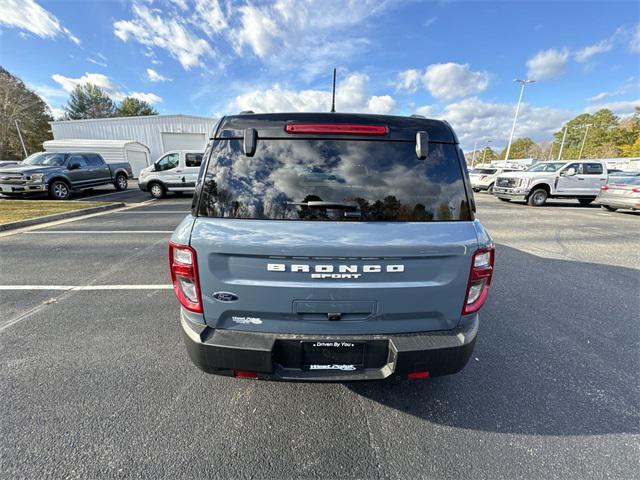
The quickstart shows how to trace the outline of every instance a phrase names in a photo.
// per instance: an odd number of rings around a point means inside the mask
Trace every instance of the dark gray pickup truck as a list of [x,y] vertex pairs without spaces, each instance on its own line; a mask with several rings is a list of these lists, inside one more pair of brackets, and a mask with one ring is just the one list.
[[4,168],[0,170],[0,193],[6,196],[19,196],[43,193],[48,193],[51,198],[58,200],[67,200],[73,191],[112,183],[117,190],[125,190],[128,186],[128,179],[133,175],[129,162],[106,163],[100,155],[95,153],[73,152],[68,153],[54,152],[43,152],[32,155],[18,165]]

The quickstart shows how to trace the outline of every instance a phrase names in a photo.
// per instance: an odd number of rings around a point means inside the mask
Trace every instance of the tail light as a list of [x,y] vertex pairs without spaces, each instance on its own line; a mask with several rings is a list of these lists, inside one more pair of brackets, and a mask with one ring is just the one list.
[[386,135],[389,130],[387,126],[383,125],[340,124],[287,124],[285,128],[286,132],[292,134],[296,133],[303,134],[348,134],[371,135]]
[[198,313],[202,313],[202,303],[197,269],[196,252],[190,247],[176,244],[169,242],[169,261],[171,277],[175,294],[182,306],[187,310]]
[[234,370],[233,374],[235,378],[253,379],[257,379],[257,373],[249,371],[239,370]]
[[632,192],[636,193],[640,193],[640,188],[634,187],[636,188],[632,188]]
[[494,247],[477,249],[473,254],[469,279],[462,314],[470,314],[478,311],[484,303],[487,297],[492,277],[494,261]]
[[602,186],[601,185],[600,190],[601,190],[605,191],[609,189],[610,188],[606,185]]

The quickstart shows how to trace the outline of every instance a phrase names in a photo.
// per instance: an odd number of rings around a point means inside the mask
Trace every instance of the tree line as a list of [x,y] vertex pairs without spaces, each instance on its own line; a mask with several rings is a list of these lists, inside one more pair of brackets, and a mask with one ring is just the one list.
[[[586,113],[580,114],[569,121],[554,133],[552,141],[535,142],[529,137],[518,138],[513,141],[509,157],[510,159],[533,158],[540,160],[557,160],[559,155],[563,137],[566,129],[566,135],[560,158],[564,160],[577,159],[582,148],[582,158],[594,158],[640,157],[640,107],[636,107],[634,115],[621,118],[608,109],[602,109],[592,114]],[[475,152],[475,164],[486,163],[493,160],[504,160],[506,153],[506,146],[499,153],[488,146]],[[469,164],[473,156],[473,152],[464,152]]]
[[[0,66],[0,160],[12,160],[25,158],[16,123],[19,128],[28,154],[41,151],[43,142],[53,138],[49,122],[54,119],[46,102],[36,93],[25,85],[23,81]],[[127,97],[117,104],[105,91],[94,85],[86,84],[74,87],[65,106],[63,119],[72,120],[132,116],[157,115],[157,111],[148,103],[133,97]]]

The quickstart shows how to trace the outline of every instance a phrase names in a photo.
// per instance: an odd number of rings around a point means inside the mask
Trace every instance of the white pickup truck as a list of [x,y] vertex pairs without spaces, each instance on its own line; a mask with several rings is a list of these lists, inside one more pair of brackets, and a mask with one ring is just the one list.
[[566,198],[577,199],[581,205],[588,205],[592,203],[607,180],[607,171],[605,163],[597,160],[578,161],[544,162],[536,164],[525,171],[505,173],[497,178],[493,190],[493,194],[504,201],[515,200],[525,201],[532,206],[543,206],[548,198]]

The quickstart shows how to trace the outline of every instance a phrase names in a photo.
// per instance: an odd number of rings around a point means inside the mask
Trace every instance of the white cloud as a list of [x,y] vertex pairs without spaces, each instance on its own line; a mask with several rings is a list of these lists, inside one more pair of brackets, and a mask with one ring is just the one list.
[[[448,105],[436,116],[445,119],[451,123],[465,149],[470,149],[477,140],[479,146],[486,144],[487,140],[491,140],[493,148],[499,149],[507,143],[511,129],[515,107],[513,104],[506,104],[486,102],[476,97],[472,97]],[[545,139],[567,120],[573,117],[573,112],[547,107],[535,107],[522,103],[516,130],[516,138],[527,136],[536,141]]]
[[164,76],[159,73],[153,69],[147,67],[146,71],[148,79],[153,82],[163,82],[172,81],[172,79]]
[[180,62],[184,69],[188,70],[194,67],[202,65],[202,59],[213,54],[213,49],[207,41],[192,33],[184,24],[180,17],[177,17],[150,9],[143,5],[133,4],[134,19],[130,20],[119,20],[113,24],[115,36],[126,42],[131,38],[148,47],[155,47],[167,50],[169,54]]
[[590,102],[598,101],[613,95],[613,93],[611,92],[602,92],[586,99]]
[[217,0],[196,0],[195,5],[195,16],[193,20],[193,23],[200,27],[210,38],[229,27],[221,7]]
[[462,97],[482,92],[489,86],[489,75],[485,72],[475,72],[471,71],[468,64],[451,63],[433,64],[427,67],[424,77],[424,82],[426,87],[434,98],[443,99],[452,99],[458,97]]
[[602,53],[608,52],[613,48],[614,44],[612,39],[607,39],[597,43],[583,48],[575,52],[574,55],[575,60],[581,63],[585,62],[589,60],[595,55]]
[[322,72],[330,72],[330,67],[351,58],[369,47],[369,41],[360,33],[366,21],[388,8],[391,2],[375,0],[346,1],[342,0],[277,0],[274,4],[260,5],[249,4],[239,8],[240,20],[239,25],[232,29],[231,36],[237,54],[248,50],[263,61],[279,69],[297,69],[304,77],[311,78]]
[[60,36],[65,36],[79,46],[80,40],[67,28],[61,25],[56,16],[40,6],[33,0],[0,0],[0,24],[5,26],[17,28],[43,38],[54,38]]
[[63,89],[41,84],[32,84],[28,83],[27,87],[32,90],[41,97],[43,101],[47,104],[55,120],[56,119],[61,118],[64,114],[64,110],[61,106],[62,100],[67,97],[67,92]]
[[127,96],[132,97],[138,100],[146,102],[153,105],[162,102],[162,98],[159,96],[153,93],[134,92],[130,92]]
[[395,83],[396,89],[414,93],[422,83],[435,99],[453,99],[483,92],[489,85],[489,74],[485,72],[473,72],[468,64],[460,64],[449,62],[429,65],[424,72],[417,69],[411,69],[399,73]]
[[134,92],[125,92],[122,87],[113,81],[107,75],[96,73],[87,73],[77,78],[67,77],[60,74],[56,74],[52,75],[52,79],[61,86],[66,93],[72,92],[76,86],[90,84],[100,87],[104,92],[116,101],[120,101],[129,96],[152,103],[158,103],[162,101],[162,98],[152,93]]
[[420,70],[416,69],[408,69],[410,70],[403,71],[398,74],[397,79],[395,85],[396,90],[403,90],[414,94],[422,82],[423,74]]
[[634,113],[636,107],[640,107],[640,98],[635,100],[612,102],[608,103],[604,103],[592,105],[586,108],[587,113],[594,113],[601,109],[608,109],[612,111],[617,115],[625,116]]
[[542,80],[554,78],[560,76],[565,72],[570,53],[566,48],[562,50],[551,49],[538,52],[535,56],[528,60],[526,64],[528,70],[527,77],[537,80]]
[[415,111],[418,115],[422,115],[426,117],[434,117],[436,114],[436,110],[435,106],[431,105],[425,105],[419,107],[415,109]]
[[[277,84],[269,88],[252,90],[236,97],[231,106],[237,110],[252,110],[258,113],[269,112],[329,112],[331,104],[331,95],[330,91],[314,90],[303,90],[297,91],[286,89]],[[363,74],[351,74],[338,84],[336,88],[336,110],[340,112],[389,113],[395,109],[397,105],[396,101],[389,95],[377,96],[368,96],[367,89],[369,78]]]
[[105,62],[93,59],[94,58],[89,57],[85,59],[87,60],[87,61],[94,64],[105,68],[108,66]]

